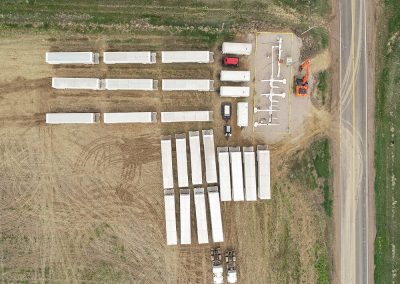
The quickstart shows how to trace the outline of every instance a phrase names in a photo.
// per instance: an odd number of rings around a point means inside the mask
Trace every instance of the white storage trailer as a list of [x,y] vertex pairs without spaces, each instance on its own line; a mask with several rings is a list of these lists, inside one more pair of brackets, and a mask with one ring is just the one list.
[[52,79],[52,87],[56,89],[73,89],[92,90],[100,90],[102,89],[101,80],[97,78],[65,78],[55,77],[53,78]]
[[243,158],[244,166],[245,188],[245,197],[246,201],[256,201],[257,199],[256,175],[255,159],[255,155],[254,148],[252,147],[243,147]]
[[211,122],[213,119],[213,112],[211,111],[181,111],[177,112],[161,112],[161,122],[166,122],[170,123],[177,122]]
[[90,124],[97,123],[99,120],[100,114],[98,113],[46,113],[46,123],[49,124]]
[[173,174],[172,161],[172,150],[171,141],[171,137],[170,135],[168,136],[163,136],[161,139],[161,146],[162,162],[163,184],[163,188],[165,189],[169,189],[174,188]]
[[228,147],[218,147],[217,150],[218,155],[219,173],[219,179],[220,193],[221,201],[232,201],[231,190],[230,164]]
[[133,52],[104,52],[103,55],[103,60],[105,64],[151,64],[156,63],[156,53],[153,53],[149,51],[137,51]]
[[205,162],[206,176],[206,181],[208,184],[217,183],[218,181],[216,165],[215,149],[213,131],[212,129],[208,130],[202,130],[203,141],[204,155]]
[[223,97],[249,97],[250,93],[250,88],[245,86],[221,86],[220,89],[220,96]]
[[98,64],[99,62],[99,53],[87,52],[46,52],[46,63],[51,64]]
[[213,56],[213,52],[205,51],[162,51],[161,55],[162,59],[162,63],[211,63],[214,61]]
[[258,147],[257,145],[257,151],[258,173],[258,195],[259,199],[271,199],[270,180],[270,153],[267,147],[259,145]]
[[180,242],[182,244],[191,244],[191,225],[190,198],[191,200],[190,194],[190,190],[187,188],[180,190],[180,237],[181,235]]
[[165,217],[166,233],[167,245],[177,245],[177,234],[176,225],[175,204],[175,198],[173,189],[167,189],[169,190],[164,190],[164,197]]
[[194,185],[198,185],[202,184],[202,168],[201,161],[200,142],[200,138],[199,131],[189,131],[189,142],[190,150],[191,168],[192,184]]
[[177,167],[178,185],[180,188],[187,187],[189,186],[188,179],[187,158],[186,139],[186,135],[184,134],[177,134],[175,135],[176,143],[176,151]]
[[240,149],[240,147],[229,147],[230,157],[231,168],[232,186],[232,193],[233,201],[243,201],[244,199],[243,171],[242,162],[242,155]]
[[213,242],[222,242],[224,241],[223,232],[222,221],[220,203],[220,199],[218,189],[219,188],[215,186],[213,187],[208,187],[208,196],[210,212],[211,221],[212,233]]
[[214,81],[213,80],[205,79],[163,79],[162,82],[162,90],[165,91],[212,91],[214,90],[213,85]]
[[252,44],[250,43],[246,43],[228,42],[224,42],[222,45],[222,52],[223,54],[242,55],[250,55],[252,51]]
[[236,71],[222,70],[220,74],[220,81],[242,82],[249,82],[250,80],[250,71]]
[[156,119],[157,113],[155,112],[122,112],[118,113],[104,113],[103,118],[104,123],[107,124],[130,123],[153,123],[157,121],[157,117]]
[[196,216],[196,221],[197,233],[198,243],[201,244],[207,243],[209,242],[208,237],[208,229],[206,211],[206,207],[204,189],[202,188],[194,188],[194,197]]
[[157,90],[158,88],[158,82],[157,80],[149,79],[105,79],[104,81],[104,85],[106,90],[137,90],[148,91]]
[[248,108],[248,102],[238,102],[237,105],[237,125],[240,127],[247,127],[248,125],[248,115],[249,117]]

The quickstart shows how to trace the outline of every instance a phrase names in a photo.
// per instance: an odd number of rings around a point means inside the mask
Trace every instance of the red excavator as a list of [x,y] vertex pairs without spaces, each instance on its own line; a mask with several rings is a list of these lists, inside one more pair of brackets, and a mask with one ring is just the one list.
[[295,81],[295,95],[298,96],[307,96],[308,94],[308,86],[309,68],[310,60],[308,59],[303,62],[303,63],[299,68],[299,73],[301,74],[304,68],[306,71],[305,75],[301,78],[296,78]]

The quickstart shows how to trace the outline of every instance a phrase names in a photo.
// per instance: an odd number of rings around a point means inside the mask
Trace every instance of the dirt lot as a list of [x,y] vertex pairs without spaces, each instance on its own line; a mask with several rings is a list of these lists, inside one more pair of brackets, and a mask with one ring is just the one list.
[[[211,283],[211,273],[209,254],[210,245],[166,246],[159,141],[160,135],[171,134],[214,127],[216,146],[237,145],[256,145],[253,136],[235,134],[228,142],[222,135],[222,122],[219,118],[220,100],[216,94],[194,93],[131,92],[61,91],[51,89],[51,76],[79,76],[149,78],[217,78],[217,71],[209,65],[179,65],[129,66],[52,67],[43,63],[46,50],[71,50],[90,49],[94,51],[140,49],[160,50],[166,42],[173,48],[191,48],[189,41],[181,37],[133,37],[119,38],[92,36],[49,37],[38,34],[34,36],[22,35],[8,35],[2,39],[0,54],[3,70],[0,85],[0,158],[0,215],[1,282],[70,282]],[[224,232],[226,241],[222,246],[236,248],[240,283],[316,283],[315,250],[324,240],[326,225],[320,206],[321,198],[319,193],[293,185],[287,179],[287,168],[283,159],[294,149],[291,145],[271,147],[277,153],[272,155],[273,199],[267,202],[222,203]],[[86,126],[48,126],[43,123],[45,112],[77,111],[81,112],[186,110],[211,108],[215,111],[215,124],[138,125],[106,126],[102,124]],[[192,210],[192,241],[196,240],[194,210]],[[201,43],[196,43],[197,48],[202,48]]]

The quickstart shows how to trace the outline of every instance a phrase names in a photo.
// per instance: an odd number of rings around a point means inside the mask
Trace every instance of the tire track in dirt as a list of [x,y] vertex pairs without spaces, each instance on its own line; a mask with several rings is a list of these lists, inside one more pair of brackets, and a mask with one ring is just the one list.
[[0,142],[0,152],[2,153],[0,167],[0,177],[2,197],[0,202],[3,213],[0,222],[0,227],[3,233],[11,230],[21,224],[28,224],[32,222],[30,216],[35,215],[35,212],[29,211],[31,202],[36,198],[40,190],[40,177],[33,172],[32,167],[38,166],[38,161],[36,161],[32,153],[28,151],[27,142],[23,139],[14,139],[10,138],[9,140],[3,138]]
[[[70,198],[61,203],[70,205],[74,208],[80,210],[79,214],[72,219],[78,220],[84,218],[86,222],[75,226],[74,242],[87,238],[85,230],[93,230],[92,222],[107,222],[113,224],[117,224],[125,220],[120,218],[131,211],[129,207],[123,207],[123,204],[131,201],[135,202],[134,207],[142,209],[138,212],[133,212],[132,218],[138,221],[136,225],[139,228],[143,226],[143,221],[154,221],[156,225],[162,217],[160,208],[155,208],[153,202],[150,201],[146,189],[153,186],[151,183],[145,186],[142,181],[138,178],[141,174],[147,174],[152,171],[136,165],[143,161],[132,155],[123,155],[123,151],[132,150],[130,147],[124,146],[120,140],[112,138],[107,140],[99,139],[94,146],[85,148],[79,156],[78,162],[74,162],[74,171],[79,173],[80,177],[88,180],[84,184],[92,184],[92,187],[83,186],[74,182],[69,186],[64,186],[67,181],[63,176],[56,176],[54,183],[64,185],[61,192],[69,192],[59,199]],[[99,173],[94,172],[93,177],[87,178],[93,173],[93,169],[100,167],[105,164],[109,167],[114,168],[119,165],[124,164],[119,173],[120,181],[109,184],[115,179],[115,175],[111,176],[107,183],[107,177],[103,177],[98,181]],[[127,191],[128,186],[124,183],[139,183],[135,188],[135,195],[130,192],[125,192],[125,195],[118,195],[118,191]],[[121,238],[129,234],[130,231],[119,226],[113,232]],[[140,237],[147,232],[143,231],[137,239],[126,241],[127,245],[137,248],[139,242],[143,242]],[[56,164],[66,158],[54,150],[57,153],[52,153],[52,158]],[[119,262],[111,257],[114,264],[117,263],[119,268],[129,271],[127,266],[123,262]],[[160,239],[159,235],[161,231],[158,226],[154,226],[158,232],[153,240],[155,242]],[[102,259],[109,260],[112,253],[102,256]],[[136,155],[142,155],[148,153],[145,151],[136,151]],[[128,158],[135,161],[133,164],[125,162]],[[90,196],[97,191],[95,198],[90,198]],[[57,144],[57,138],[52,140],[52,143]],[[144,216],[136,218],[137,213]],[[72,225],[69,221],[65,226]],[[160,184],[154,184],[154,186],[160,187]],[[144,250],[143,252],[135,252],[141,254],[145,254]],[[150,143],[149,150],[153,149]],[[132,196],[126,199],[127,194]],[[69,177],[69,172],[64,173]],[[54,172],[60,172],[59,168]],[[116,209],[115,206],[122,206]],[[149,157],[151,160],[156,158]],[[110,189],[104,189],[105,186]],[[142,214],[146,212],[147,216]],[[71,219],[72,215],[67,218]],[[111,194],[114,190],[115,194]],[[57,220],[61,223],[61,219]]]

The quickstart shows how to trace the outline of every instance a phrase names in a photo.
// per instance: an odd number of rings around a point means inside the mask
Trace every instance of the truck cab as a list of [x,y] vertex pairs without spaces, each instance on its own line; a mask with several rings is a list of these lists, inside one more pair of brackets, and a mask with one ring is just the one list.
[[227,250],[225,254],[226,261],[227,277],[227,282],[230,283],[237,283],[237,277],[236,262],[236,258],[235,251],[233,250]]
[[221,254],[221,250],[218,246],[218,248],[211,248],[211,257],[212,265],[213,279],[213,283],[216,284],[222,284],[224,283],[223,274],[222,258]]

